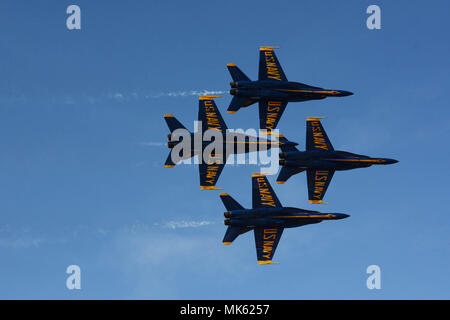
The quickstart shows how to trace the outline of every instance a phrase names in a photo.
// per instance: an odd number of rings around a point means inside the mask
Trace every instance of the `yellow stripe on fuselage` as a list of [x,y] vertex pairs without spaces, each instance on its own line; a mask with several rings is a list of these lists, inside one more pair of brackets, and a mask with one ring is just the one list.
[[331,90],[303,90],[285,89],[274,89],[280,91],[293,92],[316,93],[333,94],[337,94],[341,93],[339,91]]
[[367,162],[378,163],[382,163],[386,161],[383,159],[324,159],[322,160],[333,161],[350,162]]
[[274,216],[274,218],[333,218],[337,216],[330,214],[327,215],[315,215],[297,216]]

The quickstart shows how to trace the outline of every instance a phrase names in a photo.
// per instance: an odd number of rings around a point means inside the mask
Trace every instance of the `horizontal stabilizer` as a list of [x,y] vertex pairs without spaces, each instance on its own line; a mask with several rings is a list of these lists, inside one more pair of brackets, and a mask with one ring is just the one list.
[[171,132],[171,133],[176,130],[179,129],[186,129],[174,116],[170,114],[166,114],[165,116],[164,114],[164,118]]
[[226,193],[222,193],[221,192],[220,197],[225,207],[228,211],[239,210],[245,209],[242,206],[228,194]]
[[166,168],[171,168],[175,166],[176,165],[173,161],[172,159],[171,152],[170,152],[166,160],[165,165]]
[[250,99],[243,97],[234,96],[227,111],[229,113],[233,113],[237,112],[240,108],[247,107],[257,102],[257,100]]
[[224,245],[228,245],[232,243],[238,236],[251,230],[251,228],[243,227],[229,226],[226,232],[222,242]]
[[227,64],[227,67],[234,82],[235,81],[252,81],[234,64]]
[[279,174],[276,182],[279,184],[283,184],[284,183],[292,176],[305,170],[306,169],[299,168],[295,168],[287,167],[283,166]]
[[277,136],[280,143],[280,148],[282,151],[283,152],[290,152],[299,151],[295,146],[299,144],[292,142],[291,142],[282,135],[281,134]]

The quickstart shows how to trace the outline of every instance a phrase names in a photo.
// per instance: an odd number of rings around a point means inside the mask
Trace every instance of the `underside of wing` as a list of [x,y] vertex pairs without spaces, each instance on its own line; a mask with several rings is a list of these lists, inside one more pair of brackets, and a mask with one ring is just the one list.
[[204,133],[206,130],[213,129],[217,130],[221,132],[226,132],[227,127],[213,99],[218,96],[203,96],[199,98],[199,106],[198,119],[202,124],[202,132]]
[[279,47],[261,47],[260,50],[259,73],[258,79],[261,80],[281,81],[285,82],[288,81],[278,60],[273,50]]
[[306,139],[306,151],[318,150],[329,151],[333,151],[334,149],[320,121],[323,117],[308,117],[306,122],[307,126]]
[[252,175],[252,198],[253,208],[265,208],[263,207],[271,208],[282,207],[282,206],[266,177],[264,174],[256,173]]
[[224,165],[223,163],[219,164],[214,163],[210,164],[203,162],[202,161],[199,165],[200,183],[200,188],[203,190],[220,190],[222,189],[215,188],[215,186],[223,169]]
[[308,169],[307,174],[308,194],[310,203],[318,204],[326,204],[322,200],[331,181],[335,170],[313,169]]
[[275,129],[287,105],[288,101],[274,100],[259,100],[260,129],[265,129],[269,131]]
[[257,259],[259,264],[275,264],[272,261],[274,255],[278,244],[283,232],[283,228],[271,228],[255,228],[254,231],[256,249],[257,255]]

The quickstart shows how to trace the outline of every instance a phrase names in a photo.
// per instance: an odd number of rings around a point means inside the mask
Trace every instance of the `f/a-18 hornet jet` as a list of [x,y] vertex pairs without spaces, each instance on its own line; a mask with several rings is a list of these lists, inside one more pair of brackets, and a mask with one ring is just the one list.
[[278,60],[273,50],[278,47],[260,47],[259,74],[258,81],[252,81],[234,64],[228,64],[227,66],[233,80],[230,84],[231,87],[230,94],[234,96],[228,109],[228,113],[234,113],[243,107],[247,107],[257,102],[259,103],[260,128],[268,131],[275,129],[285,109],[288,102],[294,102],[323,99],[327,97],[340,97],[352,95],[349,91],[325,89],[308,85],[303,83],[288,81]]
[[356,154],[344,151],[339,151],[334,149],[320,121],[323,117],[308,117],[306,120],[306,151],[300,151],[294,146],[280,146],[281,150],[279,164],[283,166],[277,179],[277,183],[281,184],[286,182],[291,176],[306,170],[307,176],[309,202],[314,204],[321,203],[326,204],[322,200],[329,185],[335,171],[346,170],[369,167],[375,164],[382,165],[393,164],[399,161],[387,158],[372,158],[368,156]]
[[321,213],[317,211],[313,211],[289,207],[283,207],[277,197],[266,177],[262,174],[257,173],[252,175],[252,195],[253,209],[245,209],[239,203],[226,193],[220,194],[221,199],[227,211],[224,214],[225,219],[224,223],[228,226],[222,244],[229,245],[241,234],[254,230],[257,258],[259,264],[274,264],[272,260],[284,229],[318,223],[324,220],[337,220],[349,217],[349,215],[341,213]]
[[[278,135],[278,139],[272,140],[268,140],[237,132],[229,133],[226,125],[213,99],[218,96],[201,96],[199,99],[199,110],[198,114],[199,126],[201,125],[201,134],[191,133],[171,114],[164,115],[165,120],[171,132],[168,136],[168,147],[171,149],[164,166],[170,168],[175,166],[177,162],[188,159],[195,156],[199,156],[200,189],[205,190],[222,190],[215,187],[217,181],[230,154],[239,154],[257,151],[262,151],[267,150],[273,147],[277,148],[282,145],[290,145],[294,146],[298,144],[289,141],[281,135]],[[223,143],[220,148],[208,148],[212,141],[216,142],[214,137],[206,139],[206,132],[211,129],[220,131]],[[190,143],[187,150],[182,150],[180,145],[186,137],[180,133],[187,133]]]

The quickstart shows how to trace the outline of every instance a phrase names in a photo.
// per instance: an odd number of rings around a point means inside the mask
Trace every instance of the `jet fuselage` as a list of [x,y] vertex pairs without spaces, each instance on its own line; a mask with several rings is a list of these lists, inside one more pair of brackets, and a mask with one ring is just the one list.
[[376,164],[386,165],[387,164],[392,164],[398,162],[397,160],[386,158],[373,158],[366,156],[343,151],[327,151],[316,150],[312,151],[301,151],[281,152],[279,155],[280,159],[279,164],[285,166],[306,169],[331,169],[339,171],[340,170],[347,170],[366,167]]
[[[226,154],[227,157],[232,154],[240,154],[261,151],[266,151],[272,148],[278,148],[282,145],[290,145],[295,146],[299,143],[288,141],[285,138],[283,141],[275,140],[270,140],[240,133],[224,134],[218,132],[222,140],[222,144],[217,144],[217,148],[213,151],[220,154]],[[201,154],[202,151],[205,152],[206,147],[215,141],[215,138],[210,139],[213,141],[205,141],[206,138],[194,133],[190,133],[190,147],[182,158],[185,159]],[[182,142],[183,138],[175,140],[169,134],[168,139],[169,139],[168,146],[172,150],[176,145]]]
[[295,82],[288,82],[262,80],[258,81],[239,81],[230,83],[231,88],[230,94],[235,96],[248,98],[253,100],[270,99],[282,100],[289,102],[295,102],[311,100],[323,99],[327,97],[339,97],[352,95],[352,92],[340,90],[330,90]]
[[340,213],[323,213],[295,208],[289,207],[279,207],[277,208],[264,208],[248,209],[228,211],[224,213],[225,221],[224,220],[225,225],[253,228],[260,227],[272,227],[289,228],[318,223],[324,220],[337,220],[349,217],[349,215]]

